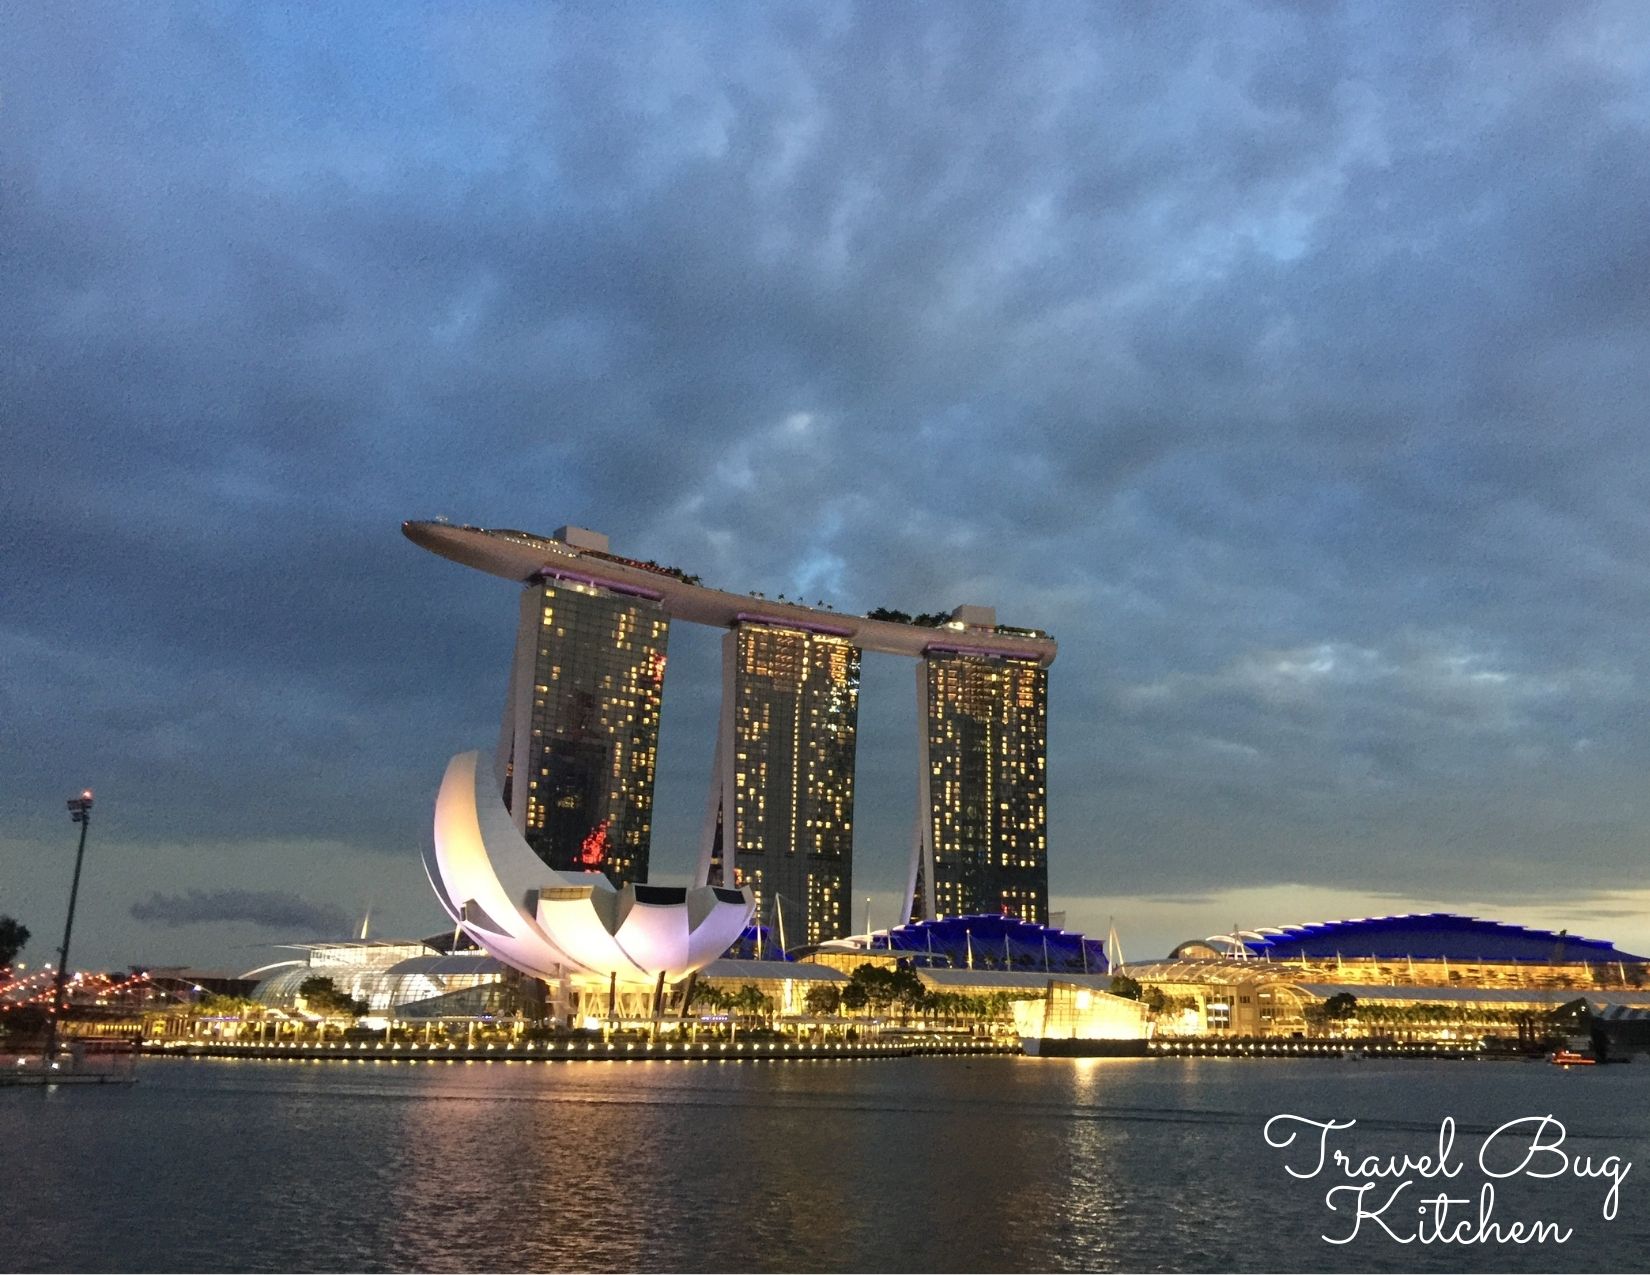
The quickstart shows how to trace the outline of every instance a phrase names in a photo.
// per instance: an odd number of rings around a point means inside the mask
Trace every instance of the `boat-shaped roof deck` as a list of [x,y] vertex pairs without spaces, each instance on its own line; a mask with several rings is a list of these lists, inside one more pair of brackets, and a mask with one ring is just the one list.
[[877,619],[706,587],[686,573],[521,531],[464,526],[435,521],[406,521],[402,532],[415,544],[450,560],[520,583],[548,576],[576,581],[657,601],[670,617],[726,629],[742,622],[773,624],[841,637],[862,649],[907,656],[955,652],[1034,661],[1046,667],[1055,660],[1056,641],[1039,631],[969,625],[956,621],[934,626]]

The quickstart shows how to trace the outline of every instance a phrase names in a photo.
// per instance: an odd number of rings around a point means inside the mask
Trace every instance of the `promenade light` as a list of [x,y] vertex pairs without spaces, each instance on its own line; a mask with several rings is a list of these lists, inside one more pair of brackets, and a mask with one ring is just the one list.
[[55,977],[51,1012],[48,1018],[44,1060],[48,1068],[55,1067],[59,1026],[64,1007],[69,950],[90,815],[94,800],[92,788],[82,789],[78,797],[68,799],[66,803],[72,822],[80,825],[80,833],[63,940],[59,953],[59,959]]

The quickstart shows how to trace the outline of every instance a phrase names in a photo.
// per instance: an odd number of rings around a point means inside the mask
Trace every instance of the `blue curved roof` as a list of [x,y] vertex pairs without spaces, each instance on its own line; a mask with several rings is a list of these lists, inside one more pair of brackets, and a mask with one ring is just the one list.
[[1304,957],[1311,958],[1445,959],[1457,961],[1567,963],[1594,962],[1644,962],[1647,958],[1620,951],[1609,942],[1445,912],[1434,912],[1296,925],[1241,932],[1238,936],[1251,954],[1277,960]]
[[871,935],[873,949],[909,953],[917,966],[1003,970],[1043,970],[1073,973],[1107,973],[1104,941],[999,914],[979,914],[915,922]]

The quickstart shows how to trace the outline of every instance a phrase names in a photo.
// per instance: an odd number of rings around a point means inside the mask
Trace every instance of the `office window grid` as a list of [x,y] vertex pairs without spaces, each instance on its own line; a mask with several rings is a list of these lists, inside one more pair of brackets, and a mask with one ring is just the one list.
[[548,865],[558,870],[601,870],[616,884],[646,880],[651,834],[651,813],[669,622],[657,603],[567,582],[548,581],[531,587],[539,617],[537,651],[530,685],[518,689],[518,711],[525,711],[531,723],[529,753],[524,767],[517,758],[511,774],[526,777],[526,840]]
[[[942,916],[991,912],[1017,916],[1042,925],[1047,918],[1046,759],[1046,669],[1035,662],[958,653],[925,657],[928,722],[930,825],[936,914]],[[923,912],[921,890],[914,911]]]
[[800,630],[748,624],[736,629],[734,704],[735,817],[732,822],[736,882],[749,882],[758,897],[758,915],[773,920],[773,899],[783,908],[787,943],[816,942],[845,934],[851,877],[855,748],[861,652],[840,638]]

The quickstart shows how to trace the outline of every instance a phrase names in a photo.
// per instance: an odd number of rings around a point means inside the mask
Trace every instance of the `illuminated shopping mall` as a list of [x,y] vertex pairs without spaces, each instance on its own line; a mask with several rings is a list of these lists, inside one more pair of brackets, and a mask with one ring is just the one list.
[[1622,951],[1607,942],[1445,912],[1357,919],[1241,931],[1180,943],[1167,959],[1129,965],[1128,975],[1166,999],[1174,1011],[1160,1020],[1159,1031],[1258,1037],[1316,1034],[1337,1028],[1322,1017],[1323,1006],[1334,997],[1350,997],[1353,1019],[1337,1029],[1367,1033],[1509,1032],[1521,1022],[1583,997],[1619,1005],[1650,1007],[1646,958]]
[[[1113,988],[1113,974],[1123,974],[1143,991],[1141,1032],[1152,1036],[1249,1039],[1344,1036],[1426,1039],[1517,1037],[1521,1027],[1584,998],[1595,1012],[1650,1013],[1650,970],[1645,959],[1603,941],[1436,912],[1246,931],[1183,943],[1166,959],[1119,965],[1096,939],[995,914],[917,922],[784,952],[770,928],[753,926],[724,954],[697,971],[698,1004],[666,1006],[666,1030],[704,1021],[703,1009],[754,991],[768,1027],[799,1035],[925,1028],[1010,1033],[1020,1008],[1039,1001],[1085,1006]],[[514,1015],[535,1003],[510,969],[477,950],[439,951],[445,939],[423,944],[356,943],[312,945],[287,968],[271,971],[256,997],[273,1008],[292,1009],[303,979],[322,973],[380,1017],[412,1023]],[[885,972],[910,971],[912,990],[901,1003],[850,1008],[841,999],[868,965]],[[1352,998],[1351,1014],[1340,1022],[1325,1018],[1324,1005],[1342,994]],[[619,1015],[614,1022],[645,1022],[645,1012]],[[583,1025],[603,1024],[600,1006]]]

